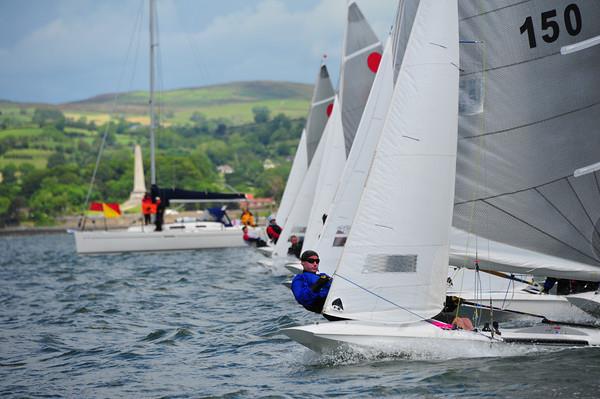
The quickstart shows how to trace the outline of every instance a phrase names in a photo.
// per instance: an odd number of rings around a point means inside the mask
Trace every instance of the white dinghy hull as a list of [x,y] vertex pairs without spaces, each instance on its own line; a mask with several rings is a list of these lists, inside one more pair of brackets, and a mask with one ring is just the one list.
[[283,329],[284,334],[299,343],[318,353],[339,353],[347,348],[368,349],[391,354],[399,354],[436,355],[436,352],[443,352],[444,356],[461,357],[489,352],[491,345],[508,344],[567,346],[600,346],[600,329],[574,325],[554,324],[542,324],[531,327],[516,329],[505,329],[492,337],[490,332],[445,329],[425,321],[403,324],[370,323],[357,321],[336,321]]
[[274,251],[274,247],[270,245],[268,245],[268,246],[256,248],[257,252],[264,256],[271,259]]
[[290,338],[316,352],[321,353],[334,353],[347,348],[365,348],[385,352],[413,352],[417,343],[422,347],[422,343],[427,342],[454,343],[458,342],[471,343],[478,345],[489,346],[491,342],[501,341],[501,339],[493,338],[487,333],[479,333],[461,330],[442,329],[426,321],[400,324],[371,323],[359,321],[335,321],[283,329],[282,332]]

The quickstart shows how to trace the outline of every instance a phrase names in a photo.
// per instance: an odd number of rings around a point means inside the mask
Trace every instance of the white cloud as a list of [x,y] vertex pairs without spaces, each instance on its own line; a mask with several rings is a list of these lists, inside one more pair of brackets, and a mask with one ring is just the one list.
[[[322,0],[301,6],[288,0],[261,0],[254,2],[244,2],[241,8],[222,14],[217,14],[202,26],[183,26],[181,3],[170,1],[159,2],[161,40],[162,76],[165,88],[193,86],[237,80],[270,79],[312,82],[323,53],[328,54],[328,65],[332,75],[337,76],[345,15],[346,0]],[[146,13],[145,2],[75,1],[62,0],[57,2],[55,16],[0,51],[0,74],[7,77],[0,82],[0,96],[23,100],[62,101],[73,100],[119,89],[128,90],[130,71],[121,87],[117,87],[119,77],[122,73],[128,46],[138,13],[142,9]],[[393,20],[397,0],[369,1],[359,1],[359,6],[382,40]],[[145,88],[147,77],[147,23],[145,19],[139,31],[140,38],[135,87]],[[185,5],[203,8],[202,12],[215,13],[218,6],[207,2],[192,2]],[[47,88],[41,98],[23,98],[18,96],[35,94],[35,86]],[[20,84],[19,95],[13,93]]]

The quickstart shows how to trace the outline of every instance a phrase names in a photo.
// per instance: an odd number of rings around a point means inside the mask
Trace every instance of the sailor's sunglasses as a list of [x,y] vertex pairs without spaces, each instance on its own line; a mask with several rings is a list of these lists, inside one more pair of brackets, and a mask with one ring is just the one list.
[[310,259],[306,259],[306,262],[310,263],[314,263],[318,264],[320,263],[320,259],[316,258],[308,258]]

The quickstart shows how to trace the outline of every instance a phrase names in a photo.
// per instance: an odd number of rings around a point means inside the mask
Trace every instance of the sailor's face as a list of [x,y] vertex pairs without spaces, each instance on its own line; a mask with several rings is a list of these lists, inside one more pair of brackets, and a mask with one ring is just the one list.
[[301,262],[304,270],[310,272],[314,273],[318,272],[319,261],[318,257],[315,256]]

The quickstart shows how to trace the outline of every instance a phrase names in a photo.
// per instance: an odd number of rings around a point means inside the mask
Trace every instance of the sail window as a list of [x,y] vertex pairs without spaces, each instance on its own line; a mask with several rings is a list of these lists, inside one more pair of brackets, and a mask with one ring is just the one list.
[[462,115],[475,115],[483,112],[483,77],[482,73],[476,73],[463,76],[460,77],[459,84],[459,113]]
[[375,254],[367,255],[366,264],[363,269],[363,273],[413,273],[417,271],[417,255],[413,254],[405,255],[395,255]]
[[341,236],[339,237],[335,237],[333,241],[333,247],[344,247],[347,240],[347,236]]

